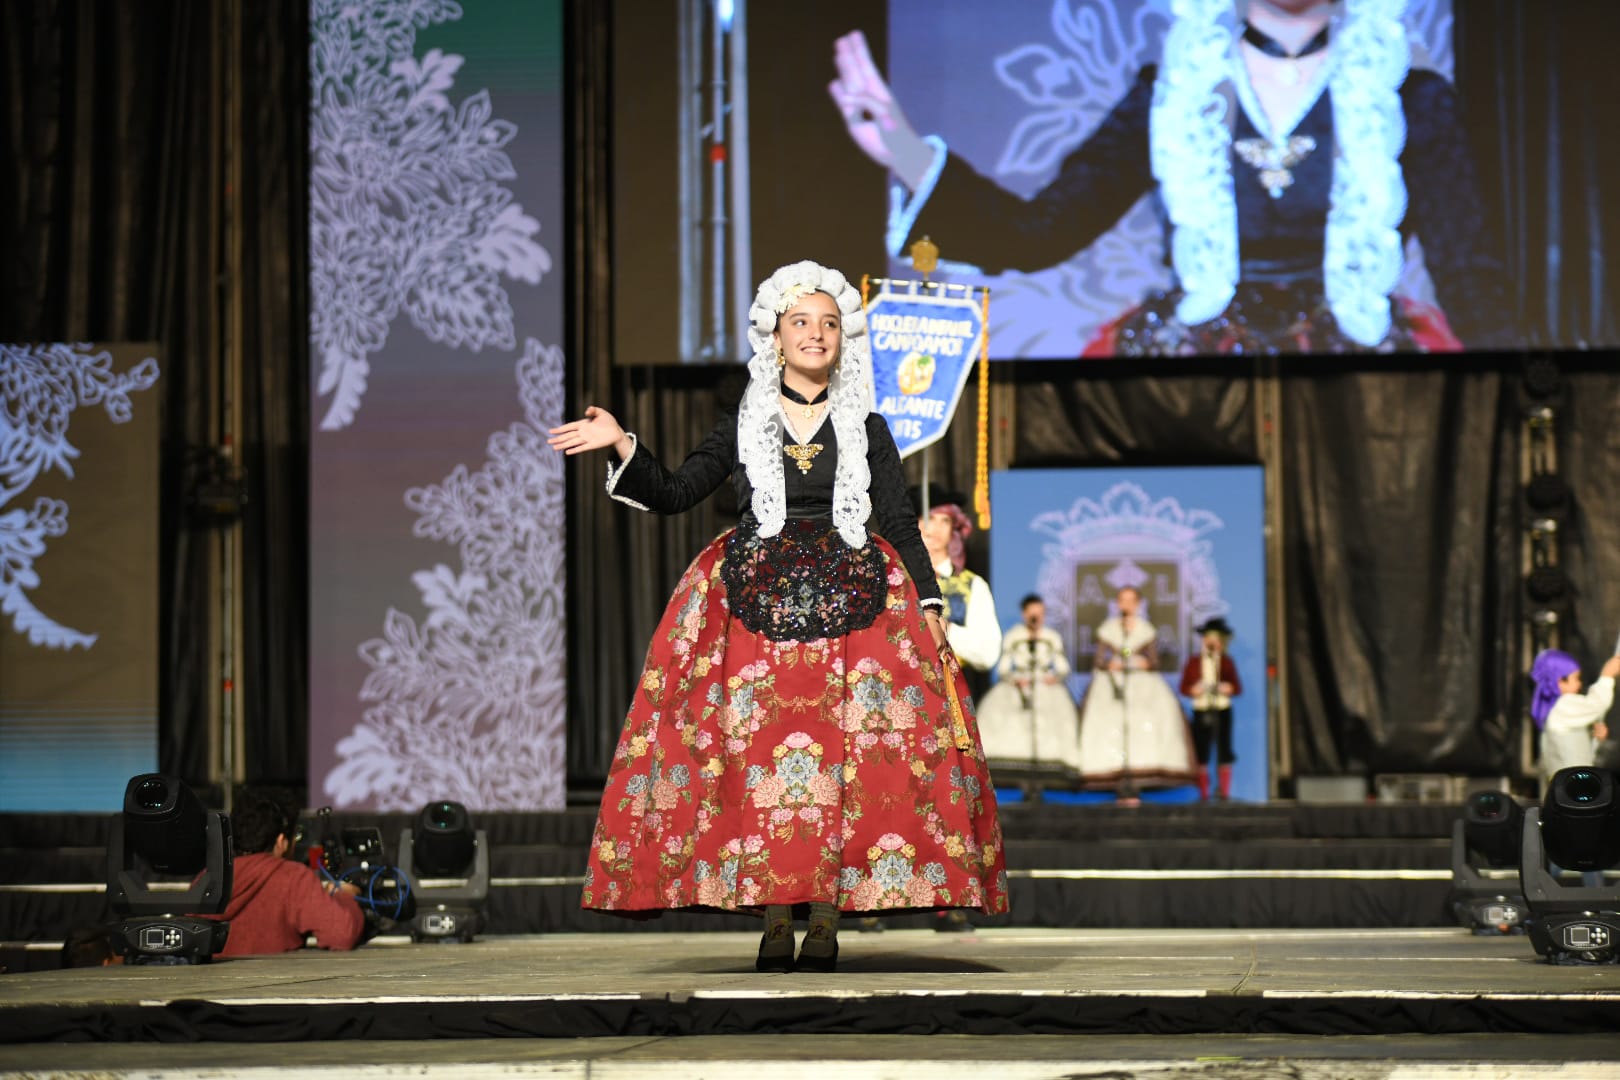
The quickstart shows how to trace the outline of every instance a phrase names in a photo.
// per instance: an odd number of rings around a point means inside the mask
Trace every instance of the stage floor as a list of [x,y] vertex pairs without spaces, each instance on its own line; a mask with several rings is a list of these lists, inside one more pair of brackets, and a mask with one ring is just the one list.
[[469,945],[371,944],[349,955],[309,952],[189,967],[125,967],[37,972],[0,978],[0,1044],[60,1040],[124,1042],[294,1042],[440,1038],[785,1035],[1454,1035],[1474,1032],[1610,1036],[1620,1028],[1620,967],[1553,967],[1538,961],[1524,937],[1476,937],[1459,930],[1339,931],[1132,931],[989,929],[966,935],[904,930],[862,935],[849,926],[840,934],[842,954],[837,974],[757,974],[751,969],[757,935],[736,933],[539,936],[485,939]]
[[920,1077],[982,1076],[988,1080],[1133,1080],[1616,1080],[1613,1034],[1580,1036],[1488,1035],[1318,1038],[1305,1036],[770,1036],[608,1037],[589,1039],[483,1039],[285,1044],[65,1044],[0,1047],[0,1075],[50,1076],[55,1080],[279,1080],[291,1076],[341,1076],[357,1080],[408,1077],[430,1080],[508,1080],[538,1076],[552,1080],[761,1080],[867,1080],[916,1080]]

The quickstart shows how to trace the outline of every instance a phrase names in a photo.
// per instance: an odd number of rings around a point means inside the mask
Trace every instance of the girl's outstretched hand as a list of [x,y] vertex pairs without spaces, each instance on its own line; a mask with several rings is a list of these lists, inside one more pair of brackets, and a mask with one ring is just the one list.
[[548,445],[569,455],[612,447],[618,451],[621,458],[628,458],[634,447],[632,442],[612,414],[602,408],[591,406],[585,410],[584,418],[548,430]]

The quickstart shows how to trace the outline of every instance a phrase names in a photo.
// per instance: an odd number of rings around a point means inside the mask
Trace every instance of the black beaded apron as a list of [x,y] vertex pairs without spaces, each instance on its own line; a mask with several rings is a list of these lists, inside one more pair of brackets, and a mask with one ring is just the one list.
[[749,630],[774,641],[806,641],[836,637],[871,626],[883,609],[887,595],[886,560],[879,546],[870,540],[858,550],[849,546],[829,520],[789,519],[775,537],[761,537],[753,524],[742,525],[727,539],[722,573],[731,612]]

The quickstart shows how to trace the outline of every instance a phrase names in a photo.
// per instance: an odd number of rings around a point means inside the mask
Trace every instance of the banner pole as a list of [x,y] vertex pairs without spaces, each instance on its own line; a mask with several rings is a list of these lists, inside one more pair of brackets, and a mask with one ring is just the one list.
[[920,507],[920,517],[927,518],[932,508],[932,502],[929,491],[931,447],[924,447],[921,452],[922,464],[921,470]]

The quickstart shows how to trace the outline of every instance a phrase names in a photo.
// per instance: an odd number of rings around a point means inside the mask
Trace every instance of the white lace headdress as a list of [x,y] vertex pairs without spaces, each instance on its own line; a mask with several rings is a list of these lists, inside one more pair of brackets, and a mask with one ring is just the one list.
[[[1334,19],[1332,67],[1326,79],[1333,106],[1336,157],[1325,243],[1323,275],[1327,302],[1341,328],[1352,339],[1370,348],[1382,342],[1390,331],[1390,299],[1405,264],[1399,227],[1407,209],[1407,192],[1398,160],[1406,141],[1406,123],[1398,91],[1412,64],[1412,47],[1402,21],[1407,0],[1348,0]],[[1237,5],[1231,0],[1172,0],[1174,22],[1167,38],[1150,117],[1151,163],[1171,225],[1171,259],[1185,293],[1177,313],[1189,325],[1217,317],[1232,300],[1239,275],[1238,223],[1230,164],[1231,134],[1222,87],[1235,81]]]
[[749,341],[754,353],[749,363],[750,379],[738,411],[738,453],[752,487],[752,507],[762,536],[777,535],[787,520],[780,402],[780,371],[773,336],[780,316],[808,292],[819,291],[833,297],[841,315],[840,355],[829,382],[829,418],[837,439],[837,463],[834,481],[833,523],[849,546],[862,547],[868,540],[865,525],[871,511],[865,423],[874,403],[869,342],[860,294],[839,271],[806,260],[780,268],[760,284],[750,311]]

